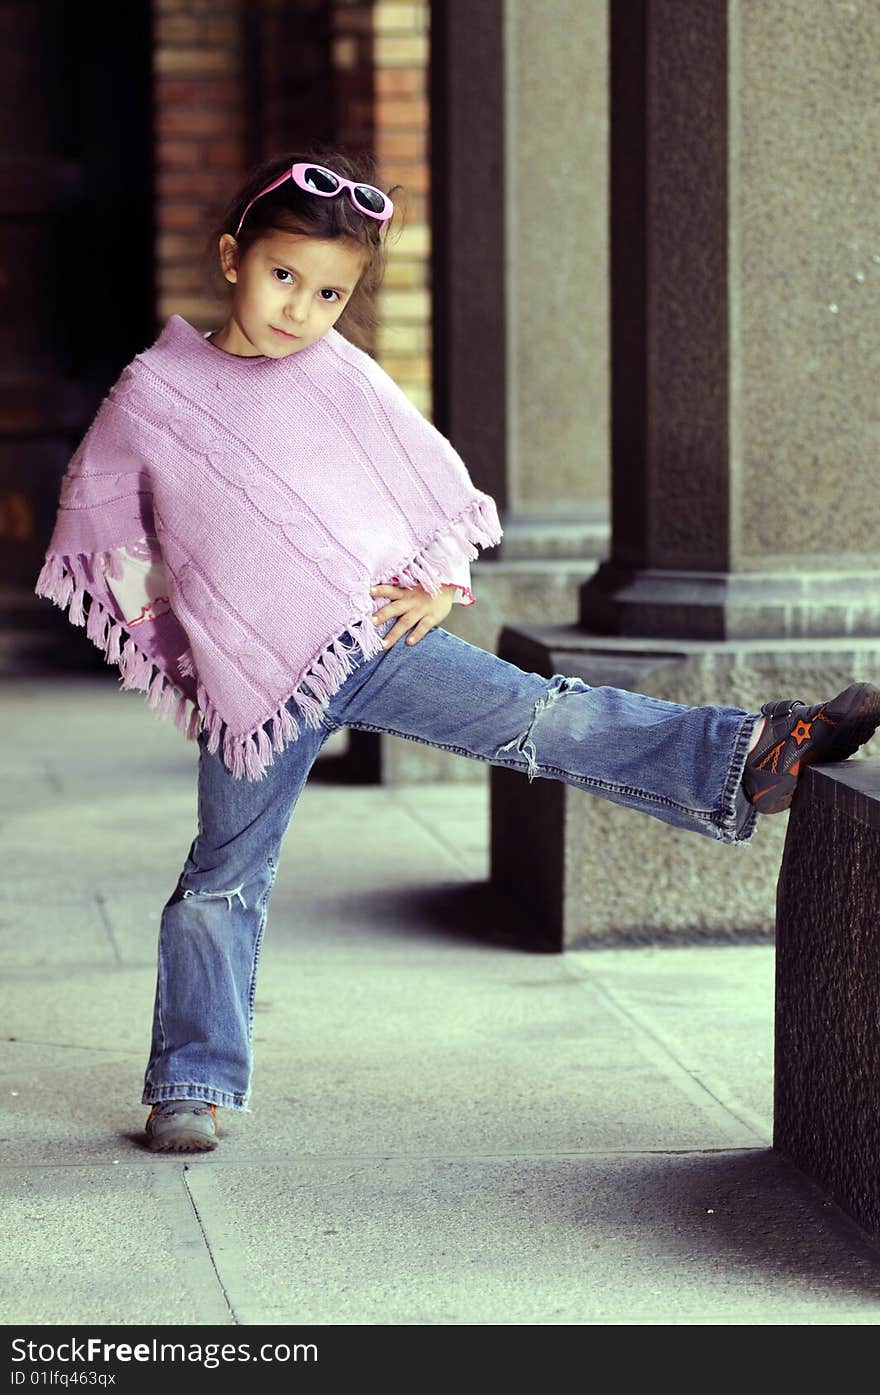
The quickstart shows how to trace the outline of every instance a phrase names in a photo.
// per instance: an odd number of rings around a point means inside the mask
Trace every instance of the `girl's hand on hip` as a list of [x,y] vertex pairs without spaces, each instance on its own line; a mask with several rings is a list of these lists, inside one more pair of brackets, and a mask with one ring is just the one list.
[[382,640],[383,648],[388,649],[410,631],[406,643],[411,645],[417,643],[432,628],[439,624],[448,616],[453,604],[454,585],[444,586],[440,594],[432,595],[419,586],[406,588],[389,584],[384,584],[371,587],[371,595],[375,597],[388,597],[390,602],[373,616],[373,622],[376,626],[396,616],[399,620]]

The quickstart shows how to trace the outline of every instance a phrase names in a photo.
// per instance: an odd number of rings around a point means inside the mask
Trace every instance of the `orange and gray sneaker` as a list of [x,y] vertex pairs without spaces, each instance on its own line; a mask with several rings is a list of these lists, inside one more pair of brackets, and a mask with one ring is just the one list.
[[808,765],[844,761],[870,738],[880,723],[880,689],[868,683],[855,683],[829,701],[811,706],[796,700],[785,699],[766,703],[761,710],[766,720],[757,743],[747,757],[742,783],[744,793],[760,813],[783,812],[791,804],[799,773]]
[[183,1152],[198,1152],[211,1150],[217,1147],[216,1105],[197,1099],[179,1099],[160,1102],[153,1106],[146,1123],[147,1146],[154,1151]]

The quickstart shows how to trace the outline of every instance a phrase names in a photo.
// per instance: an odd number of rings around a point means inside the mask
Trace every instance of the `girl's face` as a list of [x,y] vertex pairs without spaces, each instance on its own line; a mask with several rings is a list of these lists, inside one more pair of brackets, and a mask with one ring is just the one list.
[[230,319],[210,340],[220,348],[240,356],[286,357],[316,342],[336,322],[355,289],[365,265],[366,252],[346,239],[327,240],[274,230],[253,244],[240,259],[234,237],[224,233],[220,239],[221,263],[225,277],[235,286]]

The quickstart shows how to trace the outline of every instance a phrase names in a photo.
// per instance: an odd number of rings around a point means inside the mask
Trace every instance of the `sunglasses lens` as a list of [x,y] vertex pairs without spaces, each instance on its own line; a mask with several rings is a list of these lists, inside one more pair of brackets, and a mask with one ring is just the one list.
[[327,194],[336,192],[339,188],[339,182],[331,172],[322,168],[310,167],[304,172],[303,178],[306,185],[319,192]]
[[355,185],[355,193],[360,206],[375,214],[382,213],[385,207],[385,199],[381,192],[371,186],[361,185]]

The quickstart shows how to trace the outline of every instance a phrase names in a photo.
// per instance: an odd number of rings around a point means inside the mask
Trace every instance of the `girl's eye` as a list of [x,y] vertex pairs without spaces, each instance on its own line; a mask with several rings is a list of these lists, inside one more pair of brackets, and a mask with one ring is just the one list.
[[331,288],[324,288],[320,293],[321,297],[325,299],[329,303],[333,303],[340,298],[339,293],[335,290]]
[[[283,275],[288,276],[292,274],[284,268],[275,268],[275,272],[276,276],[279,272]],[[287,284],[286,282],[281,284]]]

